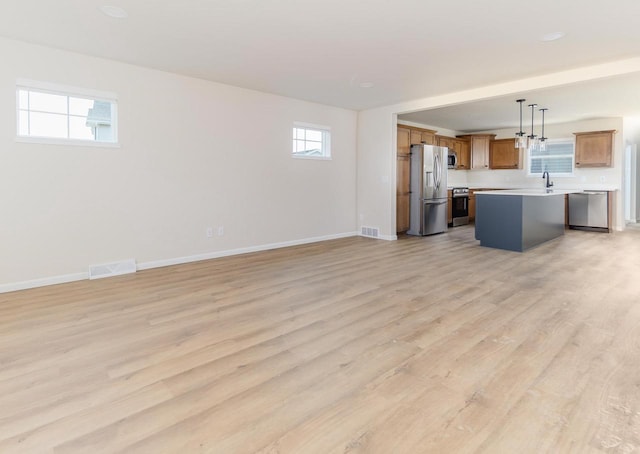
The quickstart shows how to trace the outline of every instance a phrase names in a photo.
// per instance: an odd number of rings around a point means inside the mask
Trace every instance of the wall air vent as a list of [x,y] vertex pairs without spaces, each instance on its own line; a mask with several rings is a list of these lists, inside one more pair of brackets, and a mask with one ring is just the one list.
[[125,274],[136,273],[136,264],[134,259],[130,259],[122,261],[106,264],[89,266],[89,279],[96,279],[121,275]]
[[379,236],[379,229],[376,227],[368,227],[362,226],[361,229],[361,236],[369,237],[374,238],[378,238]]

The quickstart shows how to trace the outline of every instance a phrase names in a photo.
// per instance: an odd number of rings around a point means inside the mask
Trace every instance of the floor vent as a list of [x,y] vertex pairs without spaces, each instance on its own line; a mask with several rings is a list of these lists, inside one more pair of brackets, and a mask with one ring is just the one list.
[[374,238],[378,238],[379,236],[379,229],[376,227],[367,227],[363,226],[362,228],[361,226],[361,235],[364,236]]
[[134,259],[130,259],[122,261],[106,264],[89,266],[89,279],[96,279],[121,275],[125,274],[136,273],[136,264]]

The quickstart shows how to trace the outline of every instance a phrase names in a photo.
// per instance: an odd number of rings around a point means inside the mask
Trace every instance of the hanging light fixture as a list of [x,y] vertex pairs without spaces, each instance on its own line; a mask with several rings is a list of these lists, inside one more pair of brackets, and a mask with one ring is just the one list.
[[542,109],[538,109],[542,112],[542,129],[541,136],[538,143],[539,151],[543,151],[542,152],[546,151],[547,147],[547,139],[544,135],[544,125],[545,111],[549,110],[547,109],[549,108],[540,108]]
[[526,146],[526,140],[525,133],[522,129],[522,103],[527,100],[525,99],[520,99],[516,100],[520,105],[520,128],[519,132],[516,133],[515,142],[515,148],[525,148]]
[[538,138],[534,133],[534,110],[537,106],[537,104],[530,104],[529,107],[531,107],[531,133],[528,137],[528,145],[527,147],[529,151],[535,150],[537,148],[538,142]]

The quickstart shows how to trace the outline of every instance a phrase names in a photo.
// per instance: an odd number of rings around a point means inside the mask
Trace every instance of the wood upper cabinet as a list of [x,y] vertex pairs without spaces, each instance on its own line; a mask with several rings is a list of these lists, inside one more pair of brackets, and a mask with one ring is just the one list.
[[409,128],[397,127],[397,152],[398,156],[404,155],[408,156],[410,153],[411,139],[410,141],[411,133]]
[[435,133],[423,132],[421,133],[422,143],[429,145],[434,145],[436,144]]
[[459,138],[463,138],[469,141],[470,147],[470,156],[469,169],[489,169],[490,142],[495,138],[495,134],[472,134],[470,135],[466,135],[458,136]]
[[492,169],[515,169],[520,168],[520,150],[514,147],[514,139],[508,139],[492,140],[490,143],[489,158],[489,167]]
[[455,144],[454,146],[455,139],[450,137],[442,136],[436,136],[437,142],[437,146],[446,147],[452,150],[455,150]]
[[419,144],[434,145],[436,141],[434,133],[427,130],[411,129],[411,136],[410,134],[411,141],[411,145]]
[[437,146],[446,147],[450,150],[455,151],[457,158],[456,169],[465,170],[469,169],[470,165],[470,150],[469,141],[465,139],[460,139],[444,136],[437,136]]
[[575,167],[611,167],[613,163],[613,150],[615,129],[614,130],[601,131],[574,133],[576,137],[575,148]]
[[454,144],[454,148],[457,154],[457,158],[456,169],[464,170],[468,170],[471,164],[470,157],[470,144],[468,140],[455,139]]

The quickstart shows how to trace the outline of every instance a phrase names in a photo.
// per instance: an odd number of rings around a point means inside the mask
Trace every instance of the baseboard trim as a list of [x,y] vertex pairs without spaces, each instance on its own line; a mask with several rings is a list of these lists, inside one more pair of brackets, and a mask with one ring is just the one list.
[[77,281],[89,279],[89,272],[82,272],[80,273],[76,273],[49,277],[14,283],[4,284],[0,284],[0,293],[5,293],[22,290],[53,285],[62,284]]
[[[138,263],[135,270],[144,270],[199,261],[268,250],[300,245],[344,238],[358,236],[358,232],[348,232],[343,233],[289,241],[228,250],[175,258]],[[16,291],[89,279],[89,272],[82,272],[76,273],[5,284],[0,284],[0,294]]]
[[137,270],[143,270],[176,265],[236,255],[294,246],[349,237],[357,236],[357,232],[349,232],[345,233],[308,238],[276,243],[272,243],[261,245],[214,252],[189,256],[153,261],[138,263]]

